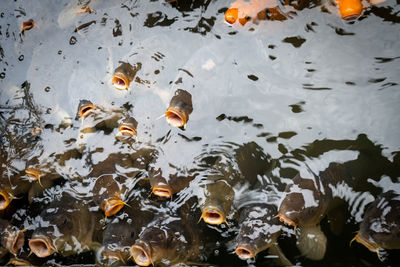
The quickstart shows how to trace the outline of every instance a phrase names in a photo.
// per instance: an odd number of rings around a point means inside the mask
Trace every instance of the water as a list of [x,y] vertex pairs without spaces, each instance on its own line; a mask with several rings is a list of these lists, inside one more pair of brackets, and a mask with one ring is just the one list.
[[[9,173],[23,172],[27,159],[40,155],[66,154],[86,142],[92,165],[101,162],[110,154],[130,149],[114,140],[117,129],[96,132],[85,138],[80,133],[82,121],[76,118],[79,100],[87,99],[107,111],[116,110],[134,117],[138,122],[138,140],[161,151],[154,165],[168,172],[192,167],[196,156],[202,153],[205,146],[230,142],[240,145],[255,142],[276,164],[271,173],[281,181],[281,191],[294,175],[308,166],[317,173],[334,161],[343,162],[359,159],[356,163],[369,171],[362,188],[368,193],[359,193],[349,211],[349,218],[342,236],[328,235],[328,252],[323,262],[312,262],[301,257],[295,250],[293,237],[281,238],[280,245],[294,263],[305,265],[349,265],[353,266],[394,265],[397,258],[381,263],[374,254],[357,244],[348,245],[367,205],[382,191],[387,191],[390,183],[398,184],[400,175],[400,145],[399,141],[400,119],[399,54],[399,2],[391,0],[366,8],[360,18],[350,22],[341,19],[335,6],[328,2],[315,1],[302,11],[279,4],[284,12],[296,12],[286,21],[262,21],[258,24],[230,25],[224,21],[224,13],[231,1],[123,1],[92,1],[90,6],[95,12],[77,14],[71,11],[77,1],[10,1],[2,1],[0,9],[0,73],[1,159]],[[193,110],[185,130],[171,128],[161,116],[165,111],[174,92],[180,87],[192,93]],[[109,82],[119,61],[142,62],[142,67],[128,91],[116,91]],[[208,261],[219,266],[263,266],[273,263],[265,251],[256,260],[242,261],[229,253],[235,248],[227,242]],[[90,173],[89,156],[78,158],[72,155],[56,168],[63,175],[77,179]],[[235,234],[235,225],[232,229],[220,228],[213,234],[222,234],[221,242],[232,240]],[[31,18],[38,24],[32,30],[21,32],[20,24]],[[367,152],[374,168],[360,158],[361,152]],[[32,135],[31,130],[42,129],[39,135]],[[183,190],[181,198],[191,193]]]

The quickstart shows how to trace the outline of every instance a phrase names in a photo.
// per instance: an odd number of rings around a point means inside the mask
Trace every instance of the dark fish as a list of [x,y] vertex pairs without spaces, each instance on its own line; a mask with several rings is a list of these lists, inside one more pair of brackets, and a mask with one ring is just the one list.
[[20,230],[13,226],[7,221],[2,219],[0,219],[0,258],[1,259],[9,252],[15,255],[18,253],[24,244],[25,240],[24,235],[25,230]]
[[236,238],[236,242],[237,244],[235,252],[243,260],[254,258],[260,252],[269,249],[271,254],[278,254],[280,261],[285,263],[284,265],[288,265],[287,263],[290,263],[283,254],[277,244],[277,240],[281,233],[282,226],[279,220],[276,216],[277,208],[275,204],[267,203],[256,203],[243,207],[241,210],[239,222],[239,232]]
[[152,188],[152,193],[160,197],[165,197],[172,198],[172,196],[180,191],[185,188],[189,186],[190,181],[194,180],[194,175],[188,174],[189,173],[184,174],[174,173],[170,174],[166,177],[164,177],[160,168],[156,170],[152,170],[149,174],[149,178],[150,184]]
[[181,212],[180,216],[166,214],[156,215],[156,219],[147,226],[140,234],[134,245],[131,247],[130,252],[136,264],[143,266],[155,265],[162,263],[168,266],[191,261],[200,261],[204,248],[199,227],[193,227],[196,223],[190,211]]
[[168,108],[165,114],[168,123],[173,126],[178,127],[184,127],[187,123],[189,119],[189,115],[191,114],[193,110],[192,101],[192,97],[190,93],[185,90],[177,89],[174,94],[171,100]]
[[360,229],[357,234],[353,239],[362,244],[371,251],[377,253],[380,259],[379,249],[400,249],[400,194],[392,190],[378,196],[376,200],[369,206],[365,213],[362,221],[360,225]]
[[100,247],[101,225],[99,222],[102,217],[100,213],[92,212],[79,200],[74,198],[65,192],[60,198],[55,200],[46,208],[40,213],[39,226],[35,229],[29,242],[29,246],[32,252],[38,257],[43,258],[51,255],[54,253],[58,253],[63,256],[67,256],[80,253],[86,251],[94,250]]
[[78,107],[78,115],[80,118],[84,118],[90,115],[96,108],[96,107],[91,101],[87,100],[81,100]]
[[130,202],[128,208],[115,220],[107,225],[103,233],[103,248],[101,253],[103,260],[115,260],[126,264],[130,255],[130,248],[137,238],[143,227],[144,227],[154,218],[154,213],[150,211],[142,209],[143,207],[139,204]]
[[304,178],[297,174],[293,179],[291,184],[287,185],[283,199],[279,208],[278,216],[282,222],[295,227],[300,227],[300,235],[298,238],[298,247],[304,256],[314,260],[320,260],[324,257],[326,249],[326,239],[325,235],[321,230],[319,224],[322,219],[328,212],[330,208],[333,208],[334,200],[331,188],[336,186],[340,182],[352,183],[345,167],[343,164],[331,163],[328,168],[320,173],[318,177],[315,174],[313,178]]
[[123,135],[132,136],[136,136],[137,134],[137,127],[138,123],[135,118],[131,117],[130,117],[126,119],[119,125],[118,130],[119,134]]
[[10,177],[4,173],[0,178],[0,211],[6,209],[10,204],[12,200],[18,198],[22,195],[30,191],[32,185],[30,181],[24,178],[19,174],[15,174]]
[[120,66],[116,68],[116,69],[112,78],[112,83],[116,89],[121,90],[126,90],[129,88],[130,84],[138,71],[141,69],[141,63],[138,63],[133,66],[129,63],[125,62],[121,62]]

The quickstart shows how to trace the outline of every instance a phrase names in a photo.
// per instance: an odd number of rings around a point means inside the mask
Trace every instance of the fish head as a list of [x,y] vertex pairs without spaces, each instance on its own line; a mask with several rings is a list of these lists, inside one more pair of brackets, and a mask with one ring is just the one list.
[[101,206],[101,208],[104,212],[105,216],[108,217],[115,215],[117,213],[127,204],[118,197],[111,197],[104,200]]
[[1,190],[0,188],[0,210],[5,210],[9,205],[12,199],[12,198],[9,194],[9,193],[4,190]]
[[36,256],[40,258],[44,258],[49,256],[56,252],[57,252],[57,250],[53,242],[52,238],[47,235],[40,234],[38,233],[34,233],[29,241],[29,245],[30,249]]
[[139,64],[136,68],[129,63],[125,62],[121,62],[120,66],[116,69],[112,78],[112,83],[115,88],[119,90],[128,90],[129,87],[137,71]]
[[20,230],[16,229],[13,227],[8,227],[2,234],[4,237],[4,246],[8,251],[14,255],[17,255],[20,250],[23,246],[25,241],[25,237],[24,234],[25,230]]
[[93,103],[87,100],[81,100],[78,107],[78,116],[81,118],[85,118],[91,114],[96,108],[97,107],[93,105]]

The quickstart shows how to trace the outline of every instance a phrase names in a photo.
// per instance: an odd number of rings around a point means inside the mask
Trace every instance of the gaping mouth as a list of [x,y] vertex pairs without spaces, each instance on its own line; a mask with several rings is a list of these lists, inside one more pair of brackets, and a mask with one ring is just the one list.
[[152,262],[150,253],[149,253],[141,246],[137,245],[133,245],[130,249],[130,253],[134,260],[136,264],[137,264],[140,266],[148,266],[153,263]]
[[172,197],[172,193],[170,189],[166,188],[157,187],[153,187],[152,191],[154,195],[156,195],[160,197],[167,197],[171,198]]
[[25,170],[25,172],[29,178],[33,181],[38,181],[40,185],[41,184],[40,177],[40,172],[30,168],[29,168]]
[[174,107],[169,107],[166,112],[165,114],[167,122],[171,125],[177,127],[183,127],[187,122],[187,115],[182,111]]
[[219,209],[215,208],[210,208],[208,207],[203,210],[201,218],[207,223],[209,224],[218,225],[223,223],[226,222],[226,219],[222,212]]
[[230,25],[231,24],[235,23],[238,17],[238,8],[232,8],[228,9],[225,13],[225,17],[226,23],[227,21]]
[[121,200],[117,198],[111,198],[104,201],[102,208],[107,218],[115,214],[120,210],[127,204]]
[[370,250],[372,252],[378,253],[379,251],[379,246],[371,241],[365,238],[358,232],[356,236],[351,240],[350,245],[354,240],[360,243]]
[[3,192],[0,192],[0,210],[3,210],[7,208],[10,202],[10,198],[7,193]]
[[129,88],[130,82],[126,76],[120,73],[116,73],[112,78],[112,83],[116,89],[121,90],[125,90]]
[[241,259],[245,260],[250,259],[255,257],[255,252],[251,250],[250,249],[240,245],[238,245],[235,251],[235,252]]
[[118,131],[123,135],[130,136],[136,136],[137,134],[136,129],[135,129],[132,127],[128,125],[124,124],[123,124],[119,127]]
[[29,242],[29,246],[32,252],[37,256],[41,258],[47,257],[54,253],[56,250],[54,247],[47,238],[43,237],[36,237],[38,238],[31,239]]
[[18,255],[17,254],[24,244],[25,240],[24,235],[25,230],[18,230],[13,233],[6,238],[6,246],[10,252],[11,253],[14,255]]
[[87,104],[83,106],[79,109],[79,115],[82,119],[83,118],[87,117],[90,113],[96,109],[96,107],[92,104]]
[[31,19],[22,23],[21,28],[23,31],[32,29],[34,26],[34,21]]
[[290,226],[293,226],[296,230],[297,225],[298,224],[294,221],[288,218],[287,217],[287,216],[280,212],[279,212],[277,216],[278,218],[279,216],[279,220],[284,223]]

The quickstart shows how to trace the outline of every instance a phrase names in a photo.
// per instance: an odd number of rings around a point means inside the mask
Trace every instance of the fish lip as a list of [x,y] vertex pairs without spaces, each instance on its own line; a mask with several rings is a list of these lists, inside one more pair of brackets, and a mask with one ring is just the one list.
[[169,106],[166,112],[165,111],[165,116],[168,123],[169,124],[172,126],[177,127],[182,127],[187,123],[188,119],[188,117],[186,113],[179,109],[172,106]]
[[21,30],[26,31],[24,30],[29,30],[33,28],[35,24],[33,19],[29,19],[28,21],[24,21],[21,25]]
[[0,191],[0,210],[5,210],[8,206],[10,202],[10,197],[6,192]]
[[231,24],[235,23],[238,17],[238,8],[229,8],[225,13],[225,21],[230,24]]
[[136,264],[140,265],[141,266],[148,266],[152,263],[154,265],[151,258],[151,249],[148,243],[140,240],[135,243],[137,244],[132,245],[130,249],[130,254],[133,258]]
[[161,197],[167,197],[171,198],[172,196],[172,192],[170,188],[166,186],[162,186],[158,185],[156,186],[154,186],[152,190],[153,194],[158,196]]
[[90,115],[90,113],[96,109],[96,108],[93,104],[89,102],[89,103],[83,105],[79,107],[79,115],[81,118],[85,118]]
[[219,208],[215,207],[205,207],[203,210],[201,219],[202,217],[204,221],[205,222],[209,224],[216,225],[218,225],[223,223],[227,220],[226,219],[222,212]]
[[55,248],[52,244],[49,238],[45,236],[38,236],[29,240],[29,246],[31,250],[37,257],[44,258],[49,256],[56,252]]
[[22,248],[25,242],[24,230],[18,230],[7,236],[6,241],[6,247],[8,248],[9,252],[13,254],[13,255],[17,255],[18,251]]
[[257,255],[256,254],[255,250],[251,248],[246,244],[239,244],[235,250],[235,252],[240,259],[245,260],[253,258]]
[[377,244],[372,242],[364,237],[359,233],[356,233],[358,234],[354,237],[354,241],[355,240],[363,245],[367,248],[372,252],[378,253],[379,247]]
[[103,202],[102,208],[106,216],[109,217],[114,215],[120,211],[126,204],[125,202],[118,198],[113,198],[115,197],[107,199]]
[[294,221],[290,219],[283,213],[279,212],[277,216],[278,218],[279,216],[279,220],[284,223],[290,226],[297,227],[297,223]]
[[137,134],[136,129],[130,125],[126,124],[125,125],[124,123],[120,125],[118,129],[118,132],[123,135],[130,136],[136,136]]
[[115,73],[112,78],[112,83],[115,88],[119,90],[126,90],[129,88],[130,82],[129,80],[124,74],[120,73]]

